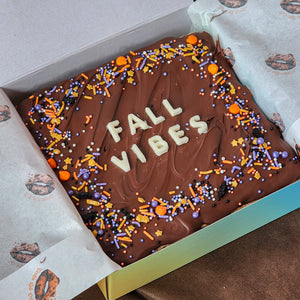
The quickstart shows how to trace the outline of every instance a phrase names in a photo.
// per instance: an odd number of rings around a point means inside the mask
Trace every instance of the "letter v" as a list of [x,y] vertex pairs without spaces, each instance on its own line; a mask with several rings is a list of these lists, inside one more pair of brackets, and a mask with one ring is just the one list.
[[117,158],[116,156],[112,156],[111,158],[111,162],[112,162],[117,166],[123,170],[123,171],[128,172],[131,170],[128,158],[126,151],[121,151],[122,159]]

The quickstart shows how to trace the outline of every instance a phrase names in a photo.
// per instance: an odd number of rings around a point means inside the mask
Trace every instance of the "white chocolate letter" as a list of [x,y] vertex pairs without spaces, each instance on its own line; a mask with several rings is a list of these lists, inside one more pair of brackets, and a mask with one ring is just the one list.
[[148,139],[148,142],[151,147],[157,156],[160,156],[165,153],[168,152],[169,147],[167,142],[164,140],[163,140],[161,136],[157,135],[154,136]]
[[146,161],[146,159],[144,155],[137,145],[135,144],[133,144],[131,148],[131,149],[135,154],[139,160],[143,163],[147,162]]
[[182,109],[183,108],[179,107],[175,109],[173,108],[167,99],[164,99],[162,102],[165,107],[168,111],[172,117],[173,117],[182,113]]
[[127,153],[124,151],[122,151],[122,160],[116,157],[117,156],[112,156],[111,158],[111,162],[113,162],[113,163],[124,171],[126,172],[130,171],[130,165],[128,159]]
[[189,138],[185,136],[184,135],[184,131],[182,130],[180,130],[180,125],[178,124],[169,128],[168,132],[169,134],[173,139],[178,146],[182,145],[188,142],[189,140]]
[[156,117],[152,111],[149,107],[146,107],[145,110],[146,113],[153,123],[155,125],[157,125],[165,120],[166,119],[162,116]]
[[116,127],[119,125],[119,121],[118,120],[114,120],[116,121],[109,122],[106,126],[113,138],[116,143],[118,143],[120,140],[119,132],[120,134],[122,131],[122,127]]
[[200,116],[198,115],[196,115],[192,117],[189,122],[191,127],[196,128],[198,128],[198,132],[199,134],[206,133],[208,130],[208,126],[206,122],[204,121],[200,121]]
[[131,113],[128,116],[128,121],[130,129],[131,135],[137,134],[136,133],[136,129],[139,128],[143,129],[144,130],[149,128],[147,122],[142,120],[135,115]]

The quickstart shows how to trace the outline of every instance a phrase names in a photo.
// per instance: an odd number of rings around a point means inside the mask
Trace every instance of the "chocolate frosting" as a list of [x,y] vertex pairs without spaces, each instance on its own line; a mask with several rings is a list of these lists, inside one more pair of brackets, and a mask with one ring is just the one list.
[[[178,38],[166,38],[146,48],[128,53],[96,69],[82,73],[53,87],[37,92],[19,105],[18,110],[46,157],[56,160],[53,167],[87,225],[92,231],[107,255],[123,266],[131,263],[150,254],[160,247],[174,242],[225,216],[245,204],[258,199],[298,179],[300,175],[300,166],[293,150],[282,140],[279,129],[267,119],[254,102],[250,91],[239,82],[222,52],[219,44],[215,45],[211,37],[205,31]],[[149,142],[153,136],[158,136],[168,144],[168,151],[158,157]],[[168,130],[178,124],[189,141],[178,146]],[[198,129],[191,126],[190,118],[197,116],[208,125],[207,132],[199,134]],[[115,120],[119,122],[115,129],[121,127],[122,131],[116,134],[120,139],[117,143],[106,126]],[[123,163],[128,158],[130,170],[126,172],[110,160],[114,156],[121,160],[124,150]],[[148,106],[156,117],[163,116],[165,121],[155,125],[145,110]],[[131,135],[128,114],[134,114],[141,121],[132,123],[136,128],[136,133]],[[163,103],[166,98],[174,110],[180,107],[183,111],[173,117]],[[136,144],[146,162],[142,162],[130,147]],[[146,121],[147,129],[141,128]]]

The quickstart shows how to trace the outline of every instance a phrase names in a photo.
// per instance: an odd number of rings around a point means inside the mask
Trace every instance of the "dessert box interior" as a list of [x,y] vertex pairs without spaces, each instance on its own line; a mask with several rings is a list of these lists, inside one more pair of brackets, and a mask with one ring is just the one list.
[[[148,7],[131,0],[129,5],[123,9],[127,18],[119,20],[121,24],[116,24],[118,16],[111,17],[104,14],[98,18],[104,25],[103,29],[108,28],[110,23],[114,24],[108,31],[103,30],[102,34],[95,35],[88,45],[84,47],[75,48],[75,44],[71,44],[67,52],[63,51],[59,53],[52,51],[44,64],[39,62],[44,60],[41,54],[36,61],[26,61],[22,68],[18,68],[17,63],[1,78],[0,85],[15,105],[30,93],[44,86],[48,86],[80,72],[97,66],[126,52],[149,44],[165,36],[178,36],[189,33],[191,28],[191,22],[187,14],[187,10],[192,1],[168,1],[164,4],[159,5],[157,1],[148,1]],[[176,269],[214,250],[299,207],[298,192],[300,188],[299,181],[241,209],[187,237],[137,262],[114,272],[97,283],[107,299],[115,299]],[[142,5],[143,11],[153,7],[152,13],[138,13],[140,10],[134,10],[139,17],[131,18],[134,5],[138,6]],[[20,37],[19,46],[26,45],[25,41]],[[116,5],[122,6],[120,1],[116,1]],[[59,41],[59,36],[52,39]],[[30,44],[25,52],[30,50]],[[63,16],[63,12],[59,13]],[[6,73],[2,71],[2,75]]]

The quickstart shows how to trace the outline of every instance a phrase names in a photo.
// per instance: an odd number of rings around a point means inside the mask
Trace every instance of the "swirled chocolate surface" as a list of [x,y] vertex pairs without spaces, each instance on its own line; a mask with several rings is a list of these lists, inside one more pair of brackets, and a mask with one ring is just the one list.
[[253,101],[251,92],[239,82],[220,48],[207,33],[195,33],[181,38],[166,38],[148,47],[123,55],[96,69],[82,73],[75,77],[36,93],[21,103],[18,110],[51,165],[59,177],[86,224],[90,228],[108,256],[123,266],[145,257],[163,245],[170,244],[211,223],[225,216],[244,204],[258,199],[298,179],[300,175],[300,166],[293,150],[282,140],[279,129],[267,119]]

